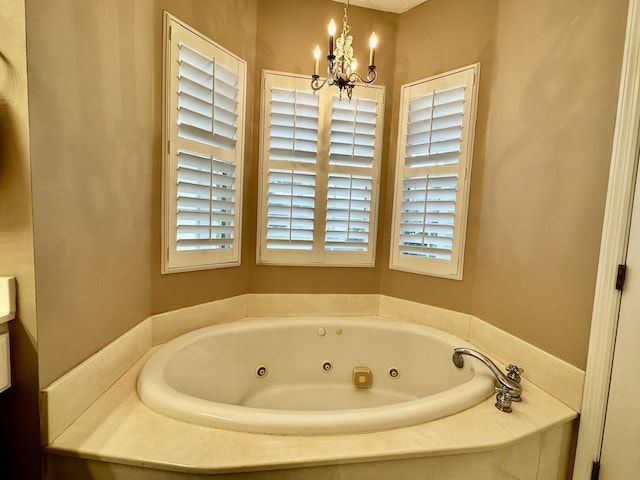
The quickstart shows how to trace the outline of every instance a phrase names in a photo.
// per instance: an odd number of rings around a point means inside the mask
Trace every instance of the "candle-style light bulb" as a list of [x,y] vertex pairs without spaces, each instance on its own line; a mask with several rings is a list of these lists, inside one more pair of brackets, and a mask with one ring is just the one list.
[[357,60],[354,58],[353,57],[351,64],[351,71],[354,72],[357,70]]
[[318,75],[319,69],[319,61],[321,53],[319,45],[316,45],[316,46],[313,53],[314,55],[314,75]]
[[370,66],[374,66],[375,65],[374,60],[375,62],[375,49],[377,45],[377,38],[375,34],[375,32],[374,31],[371,35],[369,42],[370,50],[369,64]]
[[328,28],[329,38],[329,51],[328,55],[333,55],[334,49],[334,38],[336,31],[336,25],[334,20],[333,17],[330,21]]
[[330,21],[328,28],[328,31],[330,36],[334,36],[336,32],[336,25],[334,20],[333,17]]

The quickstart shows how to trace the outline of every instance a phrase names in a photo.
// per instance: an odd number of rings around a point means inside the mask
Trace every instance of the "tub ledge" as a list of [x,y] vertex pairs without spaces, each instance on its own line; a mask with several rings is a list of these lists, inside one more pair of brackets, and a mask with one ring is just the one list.
[[413,479],[424,478],[424,471],[432,472],[433,478],[490,480],[494,478],[565,479],[576,412],[530,382],[523,380],[525,395],[509,415],[494,408],[494,397],[458,414],[420,425],[375,433],[307,437],[252,434],[222,430],[180,422],[155,413],[142,404],[136,392],[136,378],[143,364],[158,347],[150,350],[139,360],[62,433],[45,447],[47,458],[47,478],[51,480],[83,478],[118,480],[141,478],[152,480],[175,480],[214,477],[219,480],[242,478],[246,480],[305,479],[348,478],[364,474],[370,480],[393,478]]

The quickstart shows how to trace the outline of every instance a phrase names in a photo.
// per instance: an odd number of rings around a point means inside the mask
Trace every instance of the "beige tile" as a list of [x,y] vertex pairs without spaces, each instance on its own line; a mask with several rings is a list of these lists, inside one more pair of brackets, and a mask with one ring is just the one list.
[[520,441],[508,447],[493,451],[494,477],[497,480],[537,480],[537,475],[540,452],[540,432],[527,437]]
[[573,421],[557,426],[550,430],[542,434],[541,445],[541,449],[538,472],[538,478],[541,480],[565,480],[569,465],[569,457],[568,453],[572,447],[573,430],[575,426]]
[[148,318],[108,345],[81,364],[50,385],[41,392],[41,403],[43,432],[42,433],[43,441],[50,443],[59,435],[106,391],[138,360],[146,353],[151,346],[151,322]]
[[227,323],[247,317],[247,295],[240,295],[234,297],[180,309],[152,316],[153,340],[153,345],[159,345],[190,331],[213,325]]
[[469,341],[481,349],[490,353],[492,357],[505,364],[514,363],[525,370],[524,377],[578,412],[580,412],[585,372],[570,364],[482,320],[472,316],[471,320]]
[[342,294],[248,294],[248,316],[252,317],[269,316],[319,316],[342,315],[378,315],[378,302],[379,296],[375,294],[360,294],[356,295]]
[[401,459],[397,460],[334,465],[305,468],[292,468],[263,471],[220,474],[213,477],[152,469],[53,455],[49,456],[48,465],[48,480],[78,480],[89,478],[97,480],[195,480],[209,478],[221,480],[402,480],[525,480],[511,476],[505,476],[493,465],[494,461],[491,452],[474,454]]
[[[145,478],[150,471],[159,479],[193,478],[194,472],[219,474],[219,478],[272,479],[376,479],[402,473],[402,478],[491,479],[529,479],[537,462],[549,478],[566,466],[565,451],[568,447],[566,428],[555,434],[553,429],[574,418],[575,390],[582,388],[583,372],[475,317],[389,297],[373,295],[294,295],[250,294],[157,315],[145,321],[43,391],[43,406],[49,413],[45,418],[49,454],[73,454],[88,460],[85,465],[109,478],[118,471],[118,478]],[[469,341],[498,361],[520,363],[526,368],[524,401],[514,405],[514,414],[502,414],[494,408],[492,398],[466,411],[422,425],[372,434],[306,437],[243,434],[186,424],[155,414],[140,403],[135,388],[137,373],[155,346],[196,328],[252,317],[305,316],[378,316],[436,327]],[[547,390],[567,405],[560,403],[528,380]],[[155,469],[170,465],[171,473]],[[183,439],[177,445],[173,438]],[[425,472],[435,475],[422,477]]]
[[469,328],[469,314],[462,313],[387,296],[381,295],[380,302],[379,315],[387,318],[430,326],[455,335],[464,340],[468,340]]

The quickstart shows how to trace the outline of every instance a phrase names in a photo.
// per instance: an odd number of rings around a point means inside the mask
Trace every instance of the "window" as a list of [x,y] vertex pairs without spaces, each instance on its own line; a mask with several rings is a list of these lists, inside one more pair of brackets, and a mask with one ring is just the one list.
[[241,192],[242,187],[246,67],[245,62],[165,12],[164,112],[163,237],[163,273],[238,265],[240,261]]
[[315,93],[311,88],[309,77],[264,71],[261,134],[261,173],[257,256],[259,263],[282,264],[374,266],[374,259],[382,132],[384,87],[355,87],[352,99],[340,98],[338,89],[326,87]]
[[456,279],[462,279],[464,245],[473,144],[479,63],[471,66],[403,86],[401,92],[393,227],[390,268]]

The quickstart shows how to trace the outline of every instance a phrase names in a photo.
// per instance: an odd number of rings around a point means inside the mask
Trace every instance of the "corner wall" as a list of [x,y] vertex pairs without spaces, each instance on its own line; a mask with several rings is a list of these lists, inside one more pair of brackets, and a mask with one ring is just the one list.
[[39,478],[40,473],[38,395],[37,334],[36,320],[31,184],[25,19],[25,6],[23,1],[0,0],[0,30],[2,38],[0,45],[0,275],[16,277],[18,300],[18,317],[9,322],[12,387],[0,394],[0,474],[0,478]]
[[394,107],[389,146],[388,183],[384,203],[389,206],[383,223],[386,227],[383,233],[380,284],[380,294],[414,301],[466,313],[471,313],[471,301],[475,278],[476,246],[478,242],[478,221],[473,219],[478,215],[477,193],[479,188],[477,177],[484,161],[486,137],[485,126],[488,120],[490,103],[491,67],[494,57],[497,1],[493,0],[462,0],[454,2],[438,0],[429,0],[428,2],[400,15],[396,53],[394,104],[399,106],[401,85],[481,61],[481,66],[473,163],[463,280],[459,281],[398,271],[389,269],[389,259],[396,157],[399,109]]
[[[255,208],[256,194],[251,187],[250,179],[256,155],[252,143],[254,124],[253,112],[255,85],[254,79],[258,9],[258,0],[159,0],[153,2],[153,40],[152,53],[153,63],[152,78],[148,79],[153,86],[153,106],[157,109],[153,119],[155,137],[153,147],[152,207],[151,267],[152,313],[159,313],[247,293],[251,267],[255,260],[254,220],[248,212]],[[162,34],[162,10],[167,11],[196,29],[247,62],[247,79],[245,137],[245,178],[243,193],[243,212],[241,266],[164,275],[160,274],[161,258],[161,179],[162,175],[161,122]]]
[[[627,0],[556,3],[546,0],[534,7],[495,0],[432,0],[400,16],[353,7],[349,10],[357,51],[366,51],[367,34],[374,29],[379,37],[380,84],[387,86],[377,261],[376,268],[279,267],[255,265],[256,208],[259,141],[259,87],[262,68],[307,73],[312,67],[312,46],[325,40],[328,18],[342,18],[342,4],[335,2],[264,0],[115,1],[28,0],[27,9],[29,80],[31,109],[35,260],[38,301],[40,385],[48,384],[149,315],[244,293],[379,293],[476,315],[580,367],[584,367],[623,39]],[[247,128],[242,267],[164,275],[160,275],[161,81],[161,14],[165,8],[248,61]],[[388,264],[399,85],[480,60],[482,69],[464,280],[460,282],[388,270]]]
[[[160,236],[162,157],[161,145],[162,11],[169,11],[244,58],[253,70],[257,1],[217,0],[214,7],[206,0],[165,0],[117,1],[29,0],[27,4],[28,50],[35,235],[36,286],[38,293],[38,328],[43,341],[39,348],[40,386],[46,386],[148,316],[160,312],[246,293],[248,281],[248,262],[252,261],[252,241],[243,242],[243,267],[164,275],[160,275]],[[249,77],[248,105],[253,105],[253,77]],[[251,139],[252,108],[248,108],[247,138]],[[251,143],[247,141],[247,162],[251,157]]]
[[32,184],[34,211],[35,264],[38,315],[40,386],[47,385],[151,314],[151,281],[150,265],[152,229],[151,182],[154,165],[153,152],[155,137],[153,92],[154,16],[150,1],[131,2],[127,0],[79,2],[72,0],[28,0],[26,7],[27,16]]
[[[400,16],[398,51],[397,85],[478,61],[482,63],[463,282],[418,276],[382,269],[380,293],[473,314],[573,364],[585,369],[599,247],[619,83],[628,0],[601,0],[557,2],[546,0],[538,2],[486,0],[453,2],[432,0]],[[422,61],[414,63],[412,51],[426,52]]]
[[472,313],[583,369],[586,362],[608,177],[616,115],[628,4],[627,0],[582,0],[529,2],[518,0],[499,3],[496,37],[496,53],[490,98],[491,114],[487,128],[487,148],[477,197],[481,208]]

